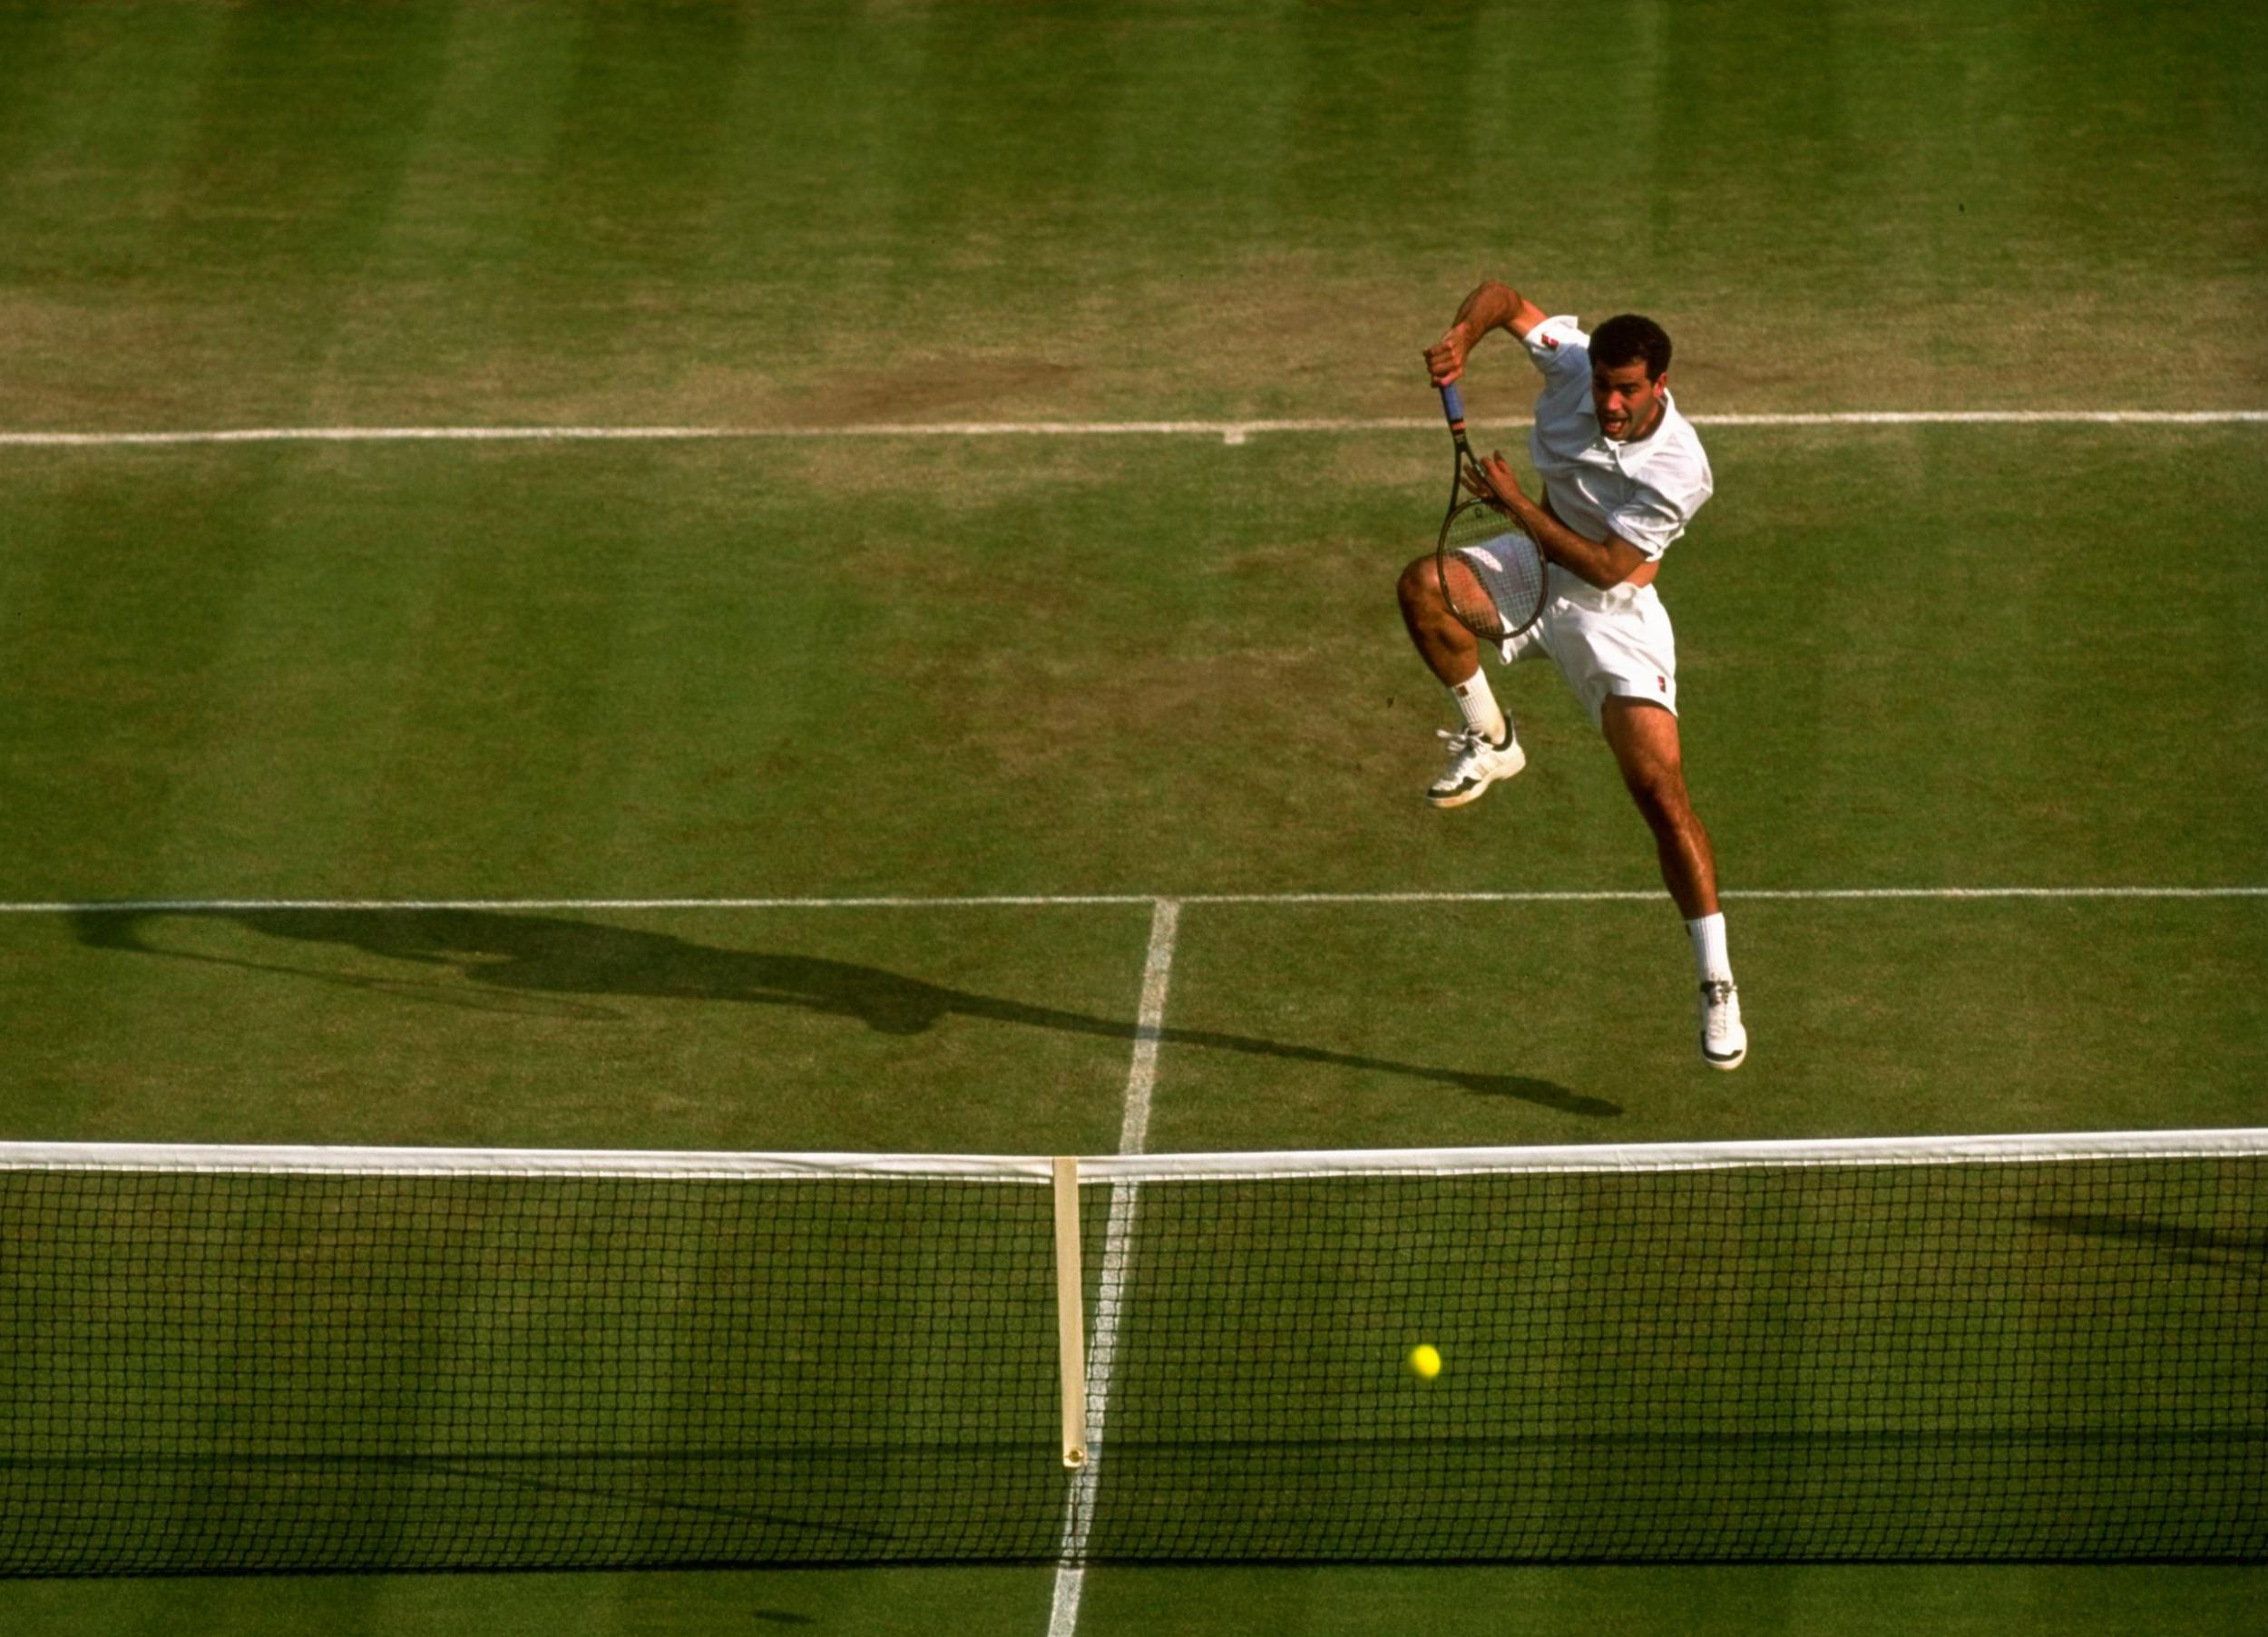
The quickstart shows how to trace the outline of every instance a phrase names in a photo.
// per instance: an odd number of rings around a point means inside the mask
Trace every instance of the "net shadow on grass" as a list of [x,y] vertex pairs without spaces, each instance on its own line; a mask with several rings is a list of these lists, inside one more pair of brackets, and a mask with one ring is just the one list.
[[[75,935],[87,947],[203,961],[386,992],[433,1004],[603,1018],[595,999],[673,999],[787,1006],[850,1019],[885,1035],[919,1035],[953,1017],[1132,1042],[1139,1032],[1135,1022],[955,989],[876,968],[812,956],[723,949],[668,934],[554,917],[471,910],[89,910],[73,914]],[[1540,1078],[1417,1064],[1217,1030],[1165,1027],[1159,1042],[1408,1077],[1600,1119],[1620,1116],[1621,1106]],[[335,973],[176,948],[152,940],[152,922],[166,918],[224,921],[269,938],[337,946],[447,972],[440,980]]]
[[2231,1233],[2116,1215],[2042,1215],[2031,1219],[2039,1226],[2072,1235],[2142,1245],[2175,1260],[2206,1265],[2238,1262],[2268,1263],[2268,1235]]

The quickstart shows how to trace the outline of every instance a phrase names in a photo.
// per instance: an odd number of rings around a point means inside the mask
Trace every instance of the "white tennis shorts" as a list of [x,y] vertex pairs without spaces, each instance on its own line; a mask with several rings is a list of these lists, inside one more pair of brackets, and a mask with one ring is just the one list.
[[1536,625],[1501,645],[1501,656],[1509,664],[1541,652],[1552,658],[1596,726],[1600,725],[1606,698],[1618,695],[1661,706],[1677,714],[1676,645],[1669,618],[1654,588],[1618,586],[1601,591],[1553,565],[1550,570],[1550,596]]

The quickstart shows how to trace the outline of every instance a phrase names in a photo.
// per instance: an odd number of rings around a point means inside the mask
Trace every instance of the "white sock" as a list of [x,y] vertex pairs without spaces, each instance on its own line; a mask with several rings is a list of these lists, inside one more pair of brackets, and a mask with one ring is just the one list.
[[1700,981],[1731,981],[1733,976],[1727,951],[1725,918],[1721,911],[1685,922],[1690,937]]
[[1472,677],[1464,683],[1452,685],[1451,690],[1467,727],[1485,736],[1491,744],[1501,745],[1509,738],[1510,724],[1493,697],[1484,670],[1477,669]]

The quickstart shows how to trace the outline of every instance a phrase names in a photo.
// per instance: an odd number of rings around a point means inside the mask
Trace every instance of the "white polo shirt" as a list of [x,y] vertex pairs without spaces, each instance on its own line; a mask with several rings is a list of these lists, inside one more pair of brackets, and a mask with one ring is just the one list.
[[1601,434],[1592,396],[1589,337],[1573,317],[1555,315],[1532,328],[1523,340],[1545,383],[1537,402],[1530,450],[1534,467],[1548,487],[1549,502],[1562,521],[1579,534],[1595,541],[1618,536],[1653,560],[1660,557],[1713,492],[1711,469],[1696,431],[1665,391],[1663,416],[1653,433],[1640,440],[1614,443]]

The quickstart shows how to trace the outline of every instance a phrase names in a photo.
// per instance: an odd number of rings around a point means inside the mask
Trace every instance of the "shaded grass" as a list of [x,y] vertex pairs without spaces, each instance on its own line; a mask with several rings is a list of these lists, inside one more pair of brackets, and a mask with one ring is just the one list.
[[9,973],[14,1137],[854,1151],[1096,1152],[1115,1146],[1138,981],[1127,968],[1147,918],[1132,909],[1057,915],[973,911],[941,917],[795,913],[679,915],[327,912],[87,917],[77,924],[14,917],[0,932],[0,969]]
[[973,1629],[1003,1632],[1045,1631],[1052,1576],[1033,1569],[957,1568],[500,1575],[388,1575],[137,1581],[9,1583],[0,1589],[15,1629],[41,1633],[98,1629],[120,1632],[172,1631],[185,1625],[259,1636],[302,1632],[314,1623],[341,1622],[361,1630],[537,1636],[561,1629],[636,1637],[734,1632],[778,1632],[852,1631],[917,1637],[935,1631],[941,1608]]
[[1983,1637],[2014,1629],[2087,1632],[2140,1637],[2171,1629],[2234,1637],[2253,1628],[2263,1575],[2247,1568],[2131,1569],[2111,1567],[1926,1568],[1808,1566],[1767,1568],[1470,1569],[1445,1575],[1420,1569],[1119,1570],[1090,1577],[1083,1609],[1098,1631],[1139,1629],[1160,1609],[1171,1609],[1178,1629],[1207,1637],[1293,1630],[1325,1637],[1416,1627],[1443,1633],[1554,1633],[1609,1624],[1618,1631],[1650,1633],[1698,1632],[1734,1637],[1762,1632],[1901,1634],[1917,1629]]
[[[279,6],[0,7],[0,394],[13,426],[523,421],[674,422],[1413,413],[1414,354],[1484,270],[1588,316],[1634,306],[1670,323],[1687,408],[2256,407],[2267,378],[2261,17],[2216,6],[1461,7],[1421,27],[1362,7],[471,7],[433,2],[367,14]],[[1416,803],[1442,706],[1401,650],[1384,590],[1436,486],[1431,443],[1347,440],[1244,449],[512,454],[8,456],[0,558],[0,881],[10,898],[194,892],[393,893],[1652,884],[1642,837],[1585,726],[1547,674],[1515,679],[1531,771],[1451,823]],[[1694,777],[1733,885],[2253,880],[2263,700],[2254,434],[1714,434],[1720,497],[1671,560]],[[1639,1016],[1604,1038],[1519,1011],[1418,1031],[1466,995],[1464,921],[1348,921],[1312,948],[1264,919],[1193,917],[1170,1020],[1305,1056],[1170,1043],[1160,1120],[1186,1134],[1584,1133],[1579,1116],[1378,1065],[1527,1077],[1689,1135],[1989,1124],[2251,1116],[2259,964],[2253,911],[1801,910],[1735,909],[1760,1051],[1732,1084],[1694,1084],[1668,912],[1612,911],[1502,962],[1533,989],[1632,974]],[[909,1037],[812,1007],[520,993],[359,946],[211,922],[198,952],[292,973],[82,948],[49,926],[6,929],[5,1024],[23,1121],[58,1134],[582,1138],[633,1124],[697,1140],[978,1141],[1033,1121],[966,1107],[988,1077],[1020,1106],[1077,1086],[1063,1128],[1108,1133],[1122,1053],[1110,1037],[958,1016]],[[2244,1629],[2256,1574],[1975,1571],[1095,1576],[1086,1629]],[[895,1574],[9,1586],[12,1624],[689,1630],[776,1623],[1039,1628],[1047,1577]],[[1140,943],[1133,914],[1017,931],[631,922],[729,963],[786,954],[1095,1019],[1125,1018]],[[832,1125],[816,1096],[858,1077],[942,1093],[936,1112],[856,1102]],[[843,495],[892,543],[860,573],[837,573]],[[1483,418],[1525,407],[1509,356],[1473,382]],[[783,1106],[714,1096],[758,1052]],[[1539,61],[1588,93],[1611,53],[1613,112],[1535,76]],[[1982,1061],[2007,1096],[1961,1107]]]

